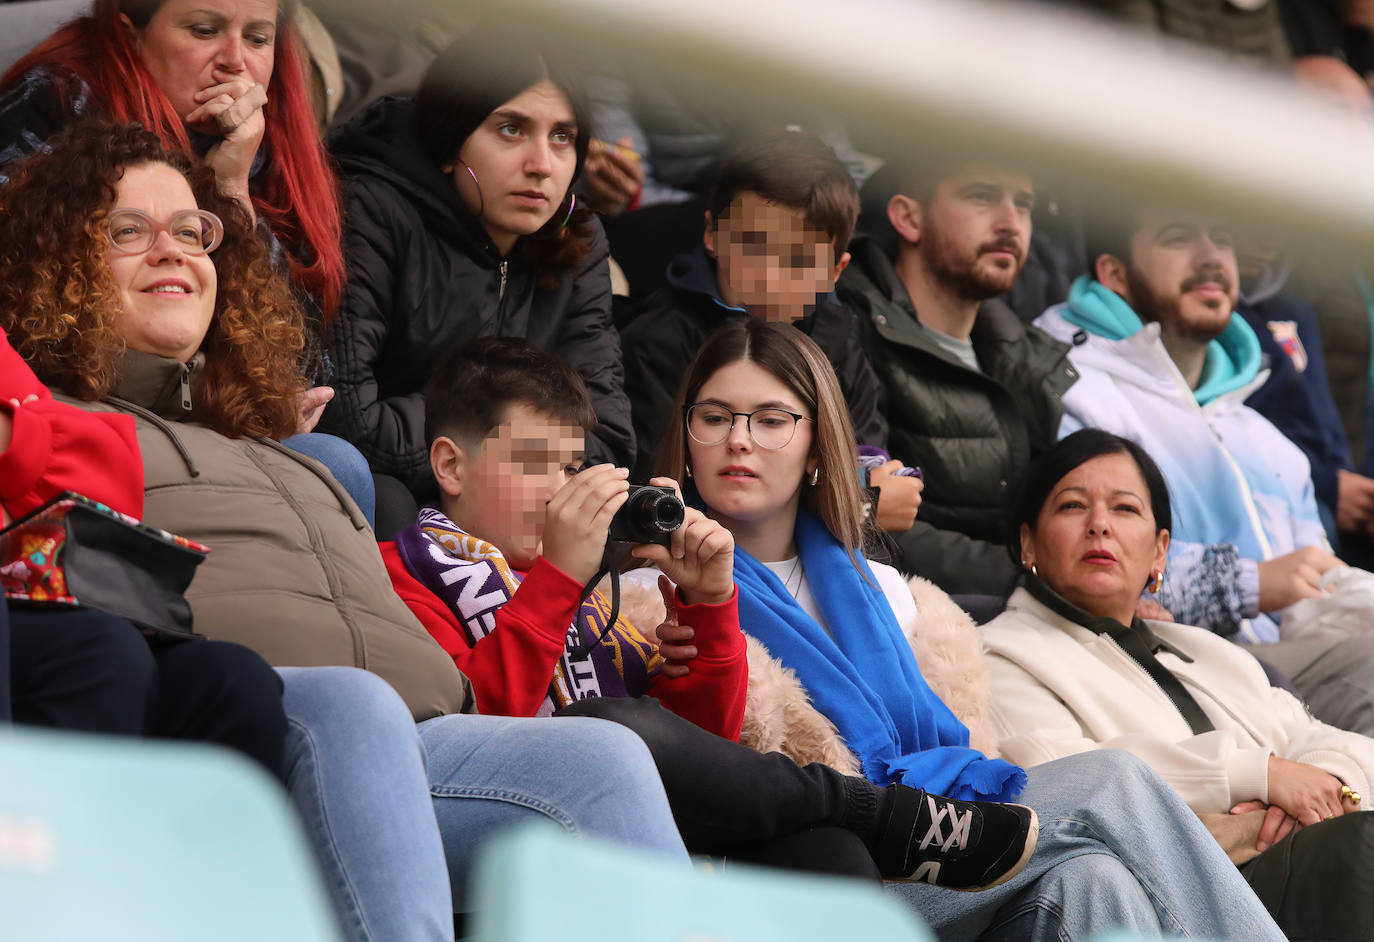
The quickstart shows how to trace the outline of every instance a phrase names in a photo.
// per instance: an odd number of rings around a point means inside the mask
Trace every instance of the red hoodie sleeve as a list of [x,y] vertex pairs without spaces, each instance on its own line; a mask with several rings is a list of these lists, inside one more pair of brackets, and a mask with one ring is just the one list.
[[498,715],[534,716],[547,696],[558,661],[565,649],[566,636],[583,587],[542,558],[538,559],[508,603],[495,612],[495,629],[471,646],[455,612],[410,573],[392,541],[379,546],[395,591],[472,683],[479,712]]
[[708,731],[738,742],[744,716],[748,676],[745,638],[739,624],[737,604],[738,587],[725,603],[687,605],[679,592],[677,597],[678,623],[695,628],[694,642],[699,654],[690,663],[689,673],[681,677],[671,678],[658,673],[650,684],[649,694],[659,699],[663,706]]
[[[134,418],[123,415],[89,412],[54,400],[0,332],[0,409],[12,421],[10,444],[0,455],[0,503],[12,518],[19,518],[63,491],[71,490],[139,519],[143,515],[144,477]],[[39,398],[35,401],[22,401],[31,394]],[[16,407],[10,400],[21,400]]]

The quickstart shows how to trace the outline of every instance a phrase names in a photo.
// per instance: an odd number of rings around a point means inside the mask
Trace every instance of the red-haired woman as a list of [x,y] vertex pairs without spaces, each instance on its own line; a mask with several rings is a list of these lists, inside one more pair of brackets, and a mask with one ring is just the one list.
[[136,121],[157,133],[166,146],[198,158],[216,171],[218,186],[266,224],[282,250],[294,283],[319,303],[327,322],[338,306],[344,282],[340,214],[335,178],[328,164],[311,109],[302,68],[302,53],[292,22],[293,0],[95,0],[90,13],[65,25],[16,63],[0,81],[0,164],[27,155],[81,114],[104,114],[123,121]]

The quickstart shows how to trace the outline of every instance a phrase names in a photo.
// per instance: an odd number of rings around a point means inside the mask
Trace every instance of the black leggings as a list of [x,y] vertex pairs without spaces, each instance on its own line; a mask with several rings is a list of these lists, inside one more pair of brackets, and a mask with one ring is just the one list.
[[211,742],[230,746],[252,757],[277,776],[281,774],[287,725],[281,701],[281,679],[258,654],[240,645],[210,641],[150,641],[125,619],[86,609],[66,611],[12,608],[8,610],[9,633],[8,704],[17,723],[73,730]]
[[682,838],[689,851],[799,870],[881,879],[866,840],[874,839],[884,790],[861,778],[845,775],[818,762],[802,767],[781,753],[761,753],[708,732],[667,710],[652,698],[593,698],[576,702],[558,711],[556,715],[593,717],[613,721],[634,731],[646,744],[655,762]]
[[1374,878],[1374,814],[1358,813],[1344,815],[1298,830],[1239,868],[1242,874],[1283,931],[1292,938],[1333,942],[1363,942],[1374,939],[1374,896],[1368,890]]

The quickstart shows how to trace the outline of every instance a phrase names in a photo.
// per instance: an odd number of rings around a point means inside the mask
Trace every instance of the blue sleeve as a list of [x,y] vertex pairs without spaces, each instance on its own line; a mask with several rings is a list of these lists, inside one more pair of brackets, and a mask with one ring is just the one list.
[[1262,350],[1271,358],[1271,374],[1268,382],[1247,399],[1247,404],[1266,417],[1303,451],[1308,459],[1317,499],[1334,512],[1336,507],[1338,471],[1353,467],[1340,416],[1329,389],[1316,315],[1308,305],[1293,297],[1279,295],[1252,308],[1242,305],[1240,311],[1258,335]]

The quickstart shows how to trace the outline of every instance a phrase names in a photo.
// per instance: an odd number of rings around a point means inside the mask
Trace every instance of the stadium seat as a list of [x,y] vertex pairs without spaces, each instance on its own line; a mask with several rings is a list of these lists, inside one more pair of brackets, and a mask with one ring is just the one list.
[[554,827],[534,824],[490,844],[477,871],[471,896],[478,906],[472,921],[472,942],[640,942],[646,938],[662,942],[732,942],[798,942],[852,938],[880,939],[884,942],[930,942],[932,936],[903,905],[884,896],[879,888],[858,881],[798,875],[734,864],[715,873],[695,871],[636,850],[596,840],[573,837]]
[[282,789],[263,772],[227,749],[15,728],[0,728],[0,925],[0,935],[8,942],[89,939],[153,942],[264,939],[321,942],[340,938],[308,848]]

